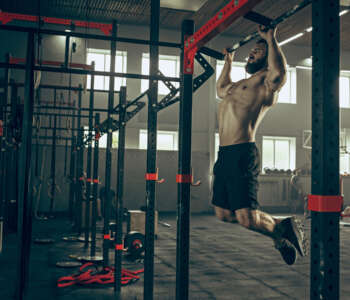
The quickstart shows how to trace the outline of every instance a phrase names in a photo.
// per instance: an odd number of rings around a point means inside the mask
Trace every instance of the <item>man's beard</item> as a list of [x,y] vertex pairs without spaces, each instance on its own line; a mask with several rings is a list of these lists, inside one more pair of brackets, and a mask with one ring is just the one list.
[[266,58],[262,58],[264,59],[260,59],[255,62],[249,63],[248,61],[245,67],[246,72],[249,74],[253,74],[265,67],[266,63]]

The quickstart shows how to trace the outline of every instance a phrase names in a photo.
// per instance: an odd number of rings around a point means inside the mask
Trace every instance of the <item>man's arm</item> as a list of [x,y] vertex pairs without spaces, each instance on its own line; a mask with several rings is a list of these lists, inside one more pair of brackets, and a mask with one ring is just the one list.
[[224,52],[225,56],[225,63],[222,71],[216,85],[217,93],[218,97],[222,99],[226,96],[228,84],[229,86],[232,82],[230,74],[231,70],[234,53],[228,53],[225,48]]
[[271,91],[275,92],[280,90],[286,81],[286,61],[285,57],[278,44],[275,37],[276,33],[276,28],[269,30],[265,32],[263,27],[259,27],[258,29],[260,36],[266,40],[268,45],[268,69],[266,78],[265,83]]

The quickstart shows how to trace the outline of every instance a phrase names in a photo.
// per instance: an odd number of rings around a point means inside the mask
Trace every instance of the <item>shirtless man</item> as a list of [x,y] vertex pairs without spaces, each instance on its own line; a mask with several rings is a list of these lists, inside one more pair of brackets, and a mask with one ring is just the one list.
[[255,144],[255,135],[259,125],[265,114],[277,101],[279,92],[286,80],[286,60],[275,38],[276,28],[268,30],[261,25],[258,29],[261,38],[250,52],[246,68],[247,73],[252,74],[250,78],[241,80],[237,82],[232,82],[230,77],[231,67],[234,55],[224,50],[225,58],[225,64],[217,83],[217,94],[223,101],[219,104],[218,115],[220,145],[218,157],[214,167],[213,203],[216,215],[221,221],[234,223],[237,219],[239,224],[248,229],[266,235],[273,239],[275,246],[279,251],[287,264],[292,265],[296,260],[298,251],[301,256],[305,256],[304,241],[304,234],[294,217],[281,220],[276,219],[268,214],[258,210],[257,194],[258,186],[258,175],[260,170],[258,149]]

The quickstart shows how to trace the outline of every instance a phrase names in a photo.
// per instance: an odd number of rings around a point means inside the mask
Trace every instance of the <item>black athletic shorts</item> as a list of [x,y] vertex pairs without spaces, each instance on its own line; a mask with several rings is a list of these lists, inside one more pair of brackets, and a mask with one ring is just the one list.
[[213,174],[214,173],[213,195],[212,204],[219,207],[233,211],[243,208],[257,209],[259,206],[257,199],[258,185],[258,177],[260,170],[260,163],[259,152],[254,142],[245,143],[219,147],[218,158],[214,166]]

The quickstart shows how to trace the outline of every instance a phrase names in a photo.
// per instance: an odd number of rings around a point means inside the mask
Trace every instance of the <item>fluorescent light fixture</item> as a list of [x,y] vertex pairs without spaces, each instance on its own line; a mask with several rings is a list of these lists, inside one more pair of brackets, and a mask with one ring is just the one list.
[[342,10],[339,14],[339,16],[341,16],[349,12],[349,10],[345,9],[346,10]]
[[285,40],[280,43],[279,42],[279,46],[281,46],[287,44],[289,42],[299,38],[300,37],[304,35],[304,32],[303,32],[296,34],[296,35],[289,38]]
[[312,67],[306,66],[297,66],[295,67],[299,69],[312,70]]
[[[307,28],[302,32],[290,38],[285,40],[280,43],[279,42],[279,46],[281,46],[287,43],[300,37],[305,33],[308,33],[312,31],[313,29],[313,27],[311,26]],[[349,12],[350,10],[346,9],[344,10],[342,10],[339,14],[339,16],[341,16]]]
[[71,30],[69,29],[65,29],[65,32],[71,32]]

